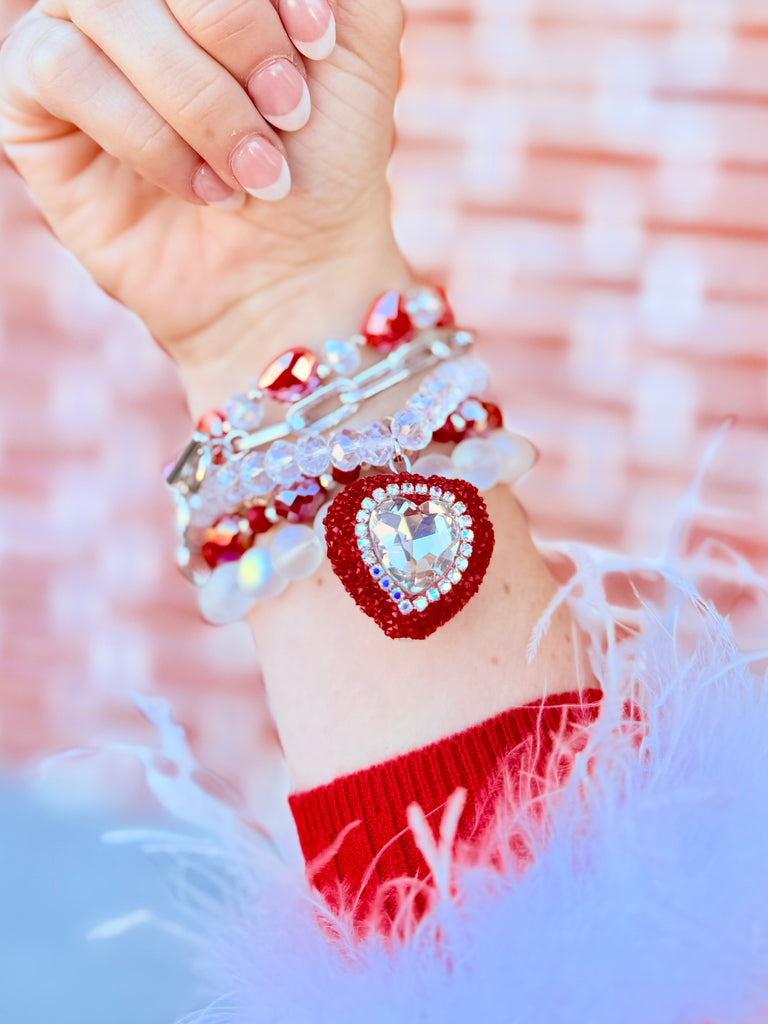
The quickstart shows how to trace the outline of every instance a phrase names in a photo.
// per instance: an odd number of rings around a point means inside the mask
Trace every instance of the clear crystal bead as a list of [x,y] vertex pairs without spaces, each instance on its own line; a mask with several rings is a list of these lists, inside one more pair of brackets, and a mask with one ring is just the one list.
[[336,373],[342,376],[352,375],[358,370],[361,364],[361,355],[359,347],[352,340],[328,339],[323,346],[323,361]]
[[225,404],[223,410],[226,419],[234,429],[250,433],[257,431],[263,422],[264,412],[263,405],[257,397],[242,393],[232,396]]
[[391,461],[395,448],[391,430],[384,424],[380,422],[373,422],[360,435],[360,451],[361,461],[374,466],[386,465]]
[[419,502],[402,496],[383,501],[372,514],[369,526],[371,540],[380,565],[384,567],[391,578],[408,593],[414,593],[435,585],[454,563],[460,542],[458,522],[440,504],[430,499]]
[[272,444],[266,455],[264,466],[269,476],[279,484],[288,485],[296,481],[301,474],[296,457],[296,446],[290,442],[279,440]]
[[296,446],[296,458],[301,472],[311,477],[318,477],[327,469],[330,459],[328,441],[321,434],[313,433],[300,437]]
[[332,464],[343,472],[348,472],[360,465],[361,458],[360,449],[360,436],[357,431],[347,428],[342,428],[334,433],[329,440],[329,450]]
[[429,286],[418,286],[406,291],[404,298],[404,307],[414,326],[420,329],[426,329],[431,328],[438,324],[446,312],[446,303],[437,289]]
[[402,410],[394,416],[393,429],[393,436],[401,448],[412,451],[419,450],[426,448],[432,439],[432,430],[428,424],[423,421],[419,415],[409,410]]
[[274,488],[275,482],[265,468],[266,457],[264,451],[253,451],[243,457],[238,464],[243,483],[244,489],[249,495],[262,496],[269,494]]
[[415,394],[406,402],[406,409],[415,413],[433,430],[442,425],[446,417],[442,415],[442,408],[438,400],[429,395]]

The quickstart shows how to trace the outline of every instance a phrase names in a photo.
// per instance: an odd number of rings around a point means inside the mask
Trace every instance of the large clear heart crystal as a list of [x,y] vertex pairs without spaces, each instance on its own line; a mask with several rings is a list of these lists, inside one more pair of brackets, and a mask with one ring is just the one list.
[[433,586],[450,572],[456,561],[461,543],[459,517],[448,507],[436,500],[426,497],[422,500],[415,496],[415,500],[400,495],[380,503],[371,513],[369,525],[370,537],[377,560],[391,579],[409,594],[415,594]]

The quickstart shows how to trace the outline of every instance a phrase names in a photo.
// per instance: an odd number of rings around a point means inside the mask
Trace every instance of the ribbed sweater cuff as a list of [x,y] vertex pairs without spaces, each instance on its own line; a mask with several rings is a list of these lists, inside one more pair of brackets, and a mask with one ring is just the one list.
[[[346,834],[333,858],[313,876],[313,882],[334,907],[352,900],[363,913],[379,884],[402,876],[425,877],[428,869],[407,828],[406,808],[416,801],[428,816],[438,813],[456,787],[464,787],[468,794],[458,833],[461,838],[469,838],[478,830],[477,803],[497,773],[502,759],[530,738],[535,740],[536,761],[533,769],[540,772],[552,748],[553,736],[594,720],[598,713],[601,691],[595,689],[556,695],[511,709],[466,730],[409,753],[340,778],[324,786],[290,796],[289,802],[298,830],[302,850],[308,863],[327,851],[347,827],[357,822]],[[363,878],[375,860],[375,865],[362,891]]]

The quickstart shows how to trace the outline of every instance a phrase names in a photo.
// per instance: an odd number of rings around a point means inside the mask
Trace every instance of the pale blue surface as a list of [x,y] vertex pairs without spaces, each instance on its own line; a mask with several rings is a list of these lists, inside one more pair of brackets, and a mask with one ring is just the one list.
[[[95,925],[145,906],[177,920],[159,869],[150,864],[138,849],[104,846],[99,839],[105,829],[136,824],[114,815],[109,819],[55,810],[7,782],[0,787],[0,1020],[5,1024],[169,1024],[203,1001],[194,984],[189,967],[192,953],[183,941],[147,925],[106,941],[88,941],[86,935]],[[152,824],[149,812],[140,825]]]

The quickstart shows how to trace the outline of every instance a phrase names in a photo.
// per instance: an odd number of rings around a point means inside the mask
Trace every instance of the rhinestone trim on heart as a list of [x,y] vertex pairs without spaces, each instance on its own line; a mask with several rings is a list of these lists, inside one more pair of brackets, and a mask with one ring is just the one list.
[[349,486],[334,500],[325,521],[330,562],[343,584],[363,610],[391,637],[423,638],[454,616],[476,592],[487,568],[493,545],[493,532],[483,500],[475,488],[465,481],[433,477],[425,479],[407,473],[392,477],[369,477]]

